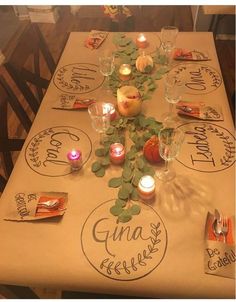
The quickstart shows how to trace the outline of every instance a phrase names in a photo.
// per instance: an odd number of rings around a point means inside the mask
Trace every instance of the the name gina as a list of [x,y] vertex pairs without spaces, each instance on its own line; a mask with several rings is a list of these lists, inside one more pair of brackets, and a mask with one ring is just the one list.
[[143,229],[141,226],[137,226],[133,229],[132,230],[130,226],[121,226],[121,228],[118,224],[113,230],[108,230],[108,229],[101,226],[103,221],[107,220],[109,218],[101,218],[94,224],[92,232],[94,240],[97,242],[103,243],[108,254],[109,254],[114,257],[116,256],[109,250],[108,244],[109,246],[109,241],[115,242],[116,241],[121,241],[126,240],[124,241],[141,240],[150,240],[150,235],[149,237],[145,237],[143,233]]

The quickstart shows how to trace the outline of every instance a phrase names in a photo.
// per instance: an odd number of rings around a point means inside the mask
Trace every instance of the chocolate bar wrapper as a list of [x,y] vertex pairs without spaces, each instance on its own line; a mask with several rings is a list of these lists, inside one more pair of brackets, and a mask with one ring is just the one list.
[[41,219],[64,215],[66,208],[68,200],[68,194],[64,192],[18,192],[9,203],[9,206],[7,214],[4,220],[19,221],[28,221]]

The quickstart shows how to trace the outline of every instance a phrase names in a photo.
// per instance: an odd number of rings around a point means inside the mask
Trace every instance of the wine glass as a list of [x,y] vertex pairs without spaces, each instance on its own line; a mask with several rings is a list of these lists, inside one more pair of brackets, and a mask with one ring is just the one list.
[[181,129],[172,127],[171,125],[165,125],[160,131],[158,135],[159,139],[159,152],[161,157],[165,160],[165,164],[164,169],[161,169],[156,172],[156,176],[161,180],[164,181],[168,181],[172,180],[175,176],[176,174],[174,170],[170,168],[169,164],[172,160],[178,156],[180,149],[181,146],[184,140],[184,133]]
[[171,58],[171,54],[174,48],[175,48],[176,40],[177,36],[179,31],[177,27],[173,26],[165,26],[161,28],[161,45],[166,55],[167,60],[167,64],[170,65]]
[[182,98],[185,88],[185,77],[179,75],[168,73],[165,78],[164,81],[164,95],[165,99],[169,104],[169,111],[165,119],[172,120],[174,120],[175,116],[173,112],[174,104],[178,103]]
[[110,90],[109,87],[109,77],[113,72],[115,68],[114,60],[114,56],[112,55],[106,55],[99,57],[99,69],[101,73],[101,74],[105,76],[104,88],[108,91]]
[[110,125],[110,111],[111,107],[109,106],[107,106],[107,104],[103,102],[99,102],[89,105],[88,110],[92,123],[92,126],[96,132],[97,131],[100,135],[100,141],[99,139],[100,144],[103,144],[104,134],[109,127]]

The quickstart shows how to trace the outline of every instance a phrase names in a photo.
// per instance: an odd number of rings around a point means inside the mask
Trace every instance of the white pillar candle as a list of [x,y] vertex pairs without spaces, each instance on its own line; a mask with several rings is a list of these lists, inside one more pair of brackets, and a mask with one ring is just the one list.
[[67,157],[69,162],[71,166],[71,170],[75,171],[76,170],[80,169],[82,165],[82,154],[80,150],[78,150],[72,149],[72,150],[68,152]]
[[125,158],[125,151],[124,146],[120,143],[113,143],[115,144],[111,144],[110,149],[109,155],[110,153],[110,159],[112,163],[117,164],[122,164],[124,162]]
[[138,185],[138,192],[140,197],[144,200],[148,200],[153,198],[155,194],[155,181],[153,177],[149,175],[146,175],[142,177],[141,178]]
[[147,46],[147,41],[146,36],[142,33],[140,33],[137,38],[136,41],[137,46],[140,48],[146,48]]
[[131,70],[131,65],[129,64],[122,64],[119,69],[119,76],[121,80],[126,81],[124,80],[129,80],[131,76],[132,68]]

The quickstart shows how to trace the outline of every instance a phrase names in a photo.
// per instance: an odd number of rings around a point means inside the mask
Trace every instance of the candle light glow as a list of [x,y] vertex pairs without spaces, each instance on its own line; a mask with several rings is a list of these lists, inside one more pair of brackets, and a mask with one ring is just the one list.
[[119,73],[120,79],[126,81],[124,80],[129,80],[131,75],[131,71],[132,72],[130,64],[122,64],[119,69]]
[[140,197],[145,200],[148,200],[153,198],[155,194],[155,181],[153,177],[149,175],[146,175],[141,178],[138,185],[138,192]]
[[73,149],[67,153],[67,157],[69,162],[71,166],[72,171],[77,170],[81,167],[82,163],[82,154],[80,150]]
[[137,46],[140,48],[146,48],[147,46],[147,40],[144,34],[142,33],[140,33],[137,38],[136,41]]
[[124,146],[122,144],[118,143],[115,143],[110,146],[110,159],[112,163],[116,164],[120,164],[124,162],[125,158],[125,153]]

